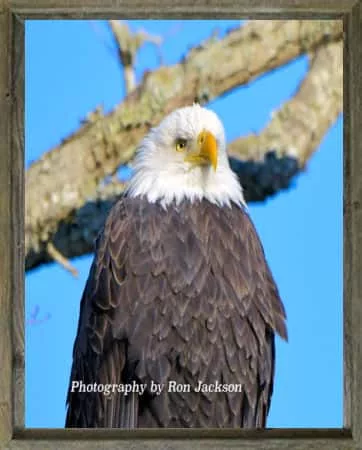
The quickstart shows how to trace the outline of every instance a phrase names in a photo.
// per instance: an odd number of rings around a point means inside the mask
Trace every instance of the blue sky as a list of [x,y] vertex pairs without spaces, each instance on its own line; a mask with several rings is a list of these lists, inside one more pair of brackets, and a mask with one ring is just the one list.
[[[249,211],[262,240],[268,260],[280,290],[288,316],[289,343],[277,339],[276,379],[268,427],[342,427],[343,380],[342,365],[342,199],[343,195],[342,162],[342,120],[341,116],[328,132],[303,173],[294,180],[291,188],[260,204],[249,204]],[[26,21],[26,110],[25,115],[26,167],[76,129],[85,115],[101,104],[109,112],[124,98],[122,73],[110,34],[104,22],[86,21]],[[27,273],[25,282],[26,318],[26,388],[25,421],[27,427],[45,427],[56,428],[64,426],[66,392],[69,378],[72,350],[78,319],[80,297],[87,277],[92,257],[86,256],[71,261],[81,274],[77,280],[55,263]],[[304,56],[245,87],[241,87],[209,104],[223,121],[229,141],[247,133],[260,131],[270,118],[271,112],[292,96],[308,67],[308,60]],[[192,47],[218,30],[221,36],[228,28],[239,25],[238,21],[132,21],[131,28],[135,30],[141,28],[164,37],[165,41],[161,48],[164,65],[174,64]],[[143,72],[159,67],[158,55],[153,45],[146,45],[137,57],[137,80],[141,79]]]

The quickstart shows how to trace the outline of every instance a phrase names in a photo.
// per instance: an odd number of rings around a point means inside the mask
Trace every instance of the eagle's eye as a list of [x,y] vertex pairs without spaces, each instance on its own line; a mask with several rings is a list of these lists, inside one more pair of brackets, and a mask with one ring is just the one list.
[[176,140],[176,145],[175,143],[176,151],[182,152],[186,149],[187,141],[184,139],[180,138]]

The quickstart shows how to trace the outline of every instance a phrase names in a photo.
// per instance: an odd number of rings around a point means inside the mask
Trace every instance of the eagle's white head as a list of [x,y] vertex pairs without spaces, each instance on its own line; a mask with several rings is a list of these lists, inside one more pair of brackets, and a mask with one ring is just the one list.
[[128,192],[131,197],[144,196],[151,202],[159,201],[165,207],[175,200],[177,204],[186,199],[192,201],[206,199],[221,206],[225,205],[230,206],[232,202],[239,204],[245,204],[241,187],[236,176],[229,165],[226,149],[225,135],[223,125],[215,113],[197,104],[185,107],[176,110],[170,114],[155,128],[145,137],[139,147],[134,166],[135,171],[128,188]]

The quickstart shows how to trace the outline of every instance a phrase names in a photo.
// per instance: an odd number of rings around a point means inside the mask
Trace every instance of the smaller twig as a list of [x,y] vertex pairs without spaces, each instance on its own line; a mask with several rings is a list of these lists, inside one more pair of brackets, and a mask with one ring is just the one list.
[[71,273],[74,277],[78,277],[79,274],[77,269],[73,266],[71,264],[55,247],[52,243],[53,242],[48,242],[47,246],[46,247],[48,253],[51,258],[58,263],[65,269]]
[[136,56],[139,48],[147,42],[151,43],[159,47],[163,41],[162,37],[149,34],[145,30],[141,30],[136,33],[132,33],[126,23],[115,20],[109,20],[109,24],[118,48],[119,57],[124,69],[124,76],[126,92],[128,94],[136,87],[135,68],[134,70]]

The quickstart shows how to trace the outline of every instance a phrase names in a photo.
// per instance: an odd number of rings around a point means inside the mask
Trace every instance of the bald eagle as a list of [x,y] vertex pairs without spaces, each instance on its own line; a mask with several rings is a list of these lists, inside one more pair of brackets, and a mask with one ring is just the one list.
[[228,162],[223,125],[214,112],[195,104],[174,111],[146,136],[140,145],[135,162],[135,171],[125,194],[115,203],[97,240],[95,255],[81,301],[78,329],[73,352],[73,361],[67,399],[66,427],[112,427],[116,428],[155,427],[265,427],[273,389],[275,358],[275,333],[286,339],[285,311],[264,254],[262,245],[247,212],[241,187]]

